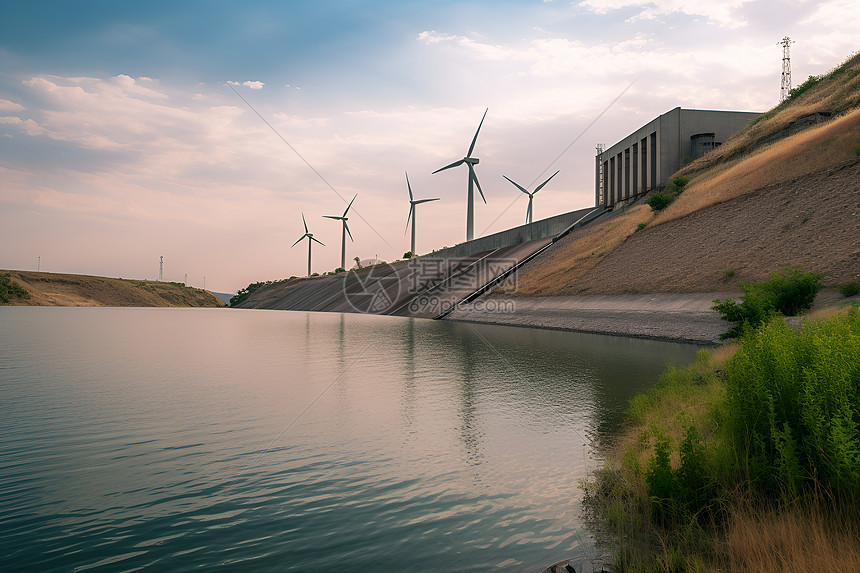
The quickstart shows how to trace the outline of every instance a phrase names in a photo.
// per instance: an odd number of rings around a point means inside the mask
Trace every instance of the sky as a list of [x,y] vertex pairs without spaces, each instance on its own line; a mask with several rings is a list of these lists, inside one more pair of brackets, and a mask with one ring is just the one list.
[[488,110],[475,147],[476,171],[487,200],[475,204],[475,234],[480,237],[524,223],[528,200],[503,175],[531,189],[559,169],[559,174],[535,196],[534,220],[594,205],[594,145],[611,144],[673,107],[764,112],[778,103],[782,63],[781,38],[790,36],[793,85],[836,67],[860,47],[856,30],[860,9],[857,0],[646,0],[304,1],[172,1],[124,2],[83,0],[78,2],[4,2],[0,30],[0,268],[156,280],[162,256],[165,280],[232,293],[250,283],[306,275],[307,251],[302,221],[325,246],[313,245],[313,272],[334,271],[341,259],[341,223],[322,216],[340,215],[356,194],[348,223],[355,242],[347,241],[347,258],[398,260],[409,250],[407,172],[416,198],[441,198],[418,206],[417,249],[419,254],[465,241],[466,166],[431,174],[465,155],[484,112]]

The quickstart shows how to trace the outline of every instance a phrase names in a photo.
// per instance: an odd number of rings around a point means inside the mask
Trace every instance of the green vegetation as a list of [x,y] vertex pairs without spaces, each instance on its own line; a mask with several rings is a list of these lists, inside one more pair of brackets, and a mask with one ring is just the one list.
[[860,293],[860,281],[851,281],[840,286],[839,290],[845,297],[853,296]]
[[728,281],[735,277],[737,271],[733,268],[727,268],[723,273],[723,277],[725,281]]
[[653,211],[659,211],[665,208],[674,201],[677,196],[681,194],[686,186],[690,182],[690,178],[685,176],[675,176],[668,181],[664,187],[660,190],[651,194],[647,202]]
[[9,304],[13,297],[20,299],[29,299],[30,295],[27,291],[17,283],[11,280],[11,275],[8,273],[0,274],[0,304]]
[[640,231],[644,229],[648,226],[648,223],[639,223],[637,226],[637,231]]
[[855,153],[855,155],[860,156],[860,144],[856,144],[852,146],[852,149]]
[[405,252],[402,258],[405,259],[410,259],[415,256],[413,252],[412,251],[409,251]]
[[[693,365],[686,368],[669,368],[652,391],[634,398],[628,411],[633,427],[616,463],[607,465],[583,485],[590,522],[615,544],[615,565],[618,571],[800,570],[786,564],[823,561],[842,552],[855,558],[860,550],[858,504],[860,492],[860,309],[853,308],[825,319],[805,322],[798,333],[777,317],[740,337],[735,355],[723,360],[702,349]],[[770,564],[750,566],[764,560]]]
[[797,98],[803,93],[809,89],[813,87],[822,81],[823,77],[821,76],[814,76],[810,75],[806,81],[799,85],[795,88],[791,89],[789,93],[791,99]]
[[776,315],[793,316],[811,307],[821,286],[819,282],[824,275],[817,273],[805,273],[799,268],[785,268],[782,273],[773,273],[768,281],[752,283],[742,282],[738,283],[745,293],[742,303],[739,304],[732,299],[715,300],[712,309],[722,314],[724,320],[735,323],[734,327],[721,335],[721,339],[736,338],[760,326]]
[[230,306],[234,306],[242,302],[250,296],[250,295],[261,287],[267,284],[270,284],[275,281],[268,281],[264,282],[258,282],[250,284],[246,287],[244,289],[240,289],[230,300]]

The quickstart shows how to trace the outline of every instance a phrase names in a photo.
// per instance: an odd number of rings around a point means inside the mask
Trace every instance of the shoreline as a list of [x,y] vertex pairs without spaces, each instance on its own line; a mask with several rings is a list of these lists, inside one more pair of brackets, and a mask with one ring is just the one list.
[[[459,306],[444,319],[453,321],[567,331],[713,346],[720,344],[719,335],[727,330],[728,325],[712,307],[714,299],[731,298],[741,299],[743,292],[712,292],[711,293],[598,295],[551,297],[494,297]],[[513,313],[481,310],[490,300],[497,304],[492,306],[513,306]]]

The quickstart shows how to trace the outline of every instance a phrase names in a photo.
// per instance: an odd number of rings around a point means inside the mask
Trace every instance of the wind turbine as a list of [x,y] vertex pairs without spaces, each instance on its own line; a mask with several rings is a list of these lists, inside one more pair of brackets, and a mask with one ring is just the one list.
[[308,239],[308,273],[307,277],[311,275],[311,251],[312,243],[316,242],[324,246],[322,242],[314,238],[312,234],[308,230],[308,229],[303,213],[302,214],[302,218],[305,230],[305,234],[292,245],[291,248],[295,247],[300,241],[306,238]]
[[550,181],[553,177],[559,173],[559,171],[557,171],[542,183],[532,192],[527,191],[527,189],[512,180],[506,176],[503,175],[503,177],[529,196],[529,200],[526,217],[526,224],[532,223],[533,209],[533,196]]
[[474,186],[477,186],[483,200],[486,201],[474,170],[474,165],[479,164],[479,159],[471,157],[481,126],[489,108],[487,108],[484,114],[465,157],[433,172],[433,174],[458,166],[464,163],[468,164],[468,169],[469,173],[468,178],[467,219],[466,241],[472,241],[474,236],[473,230],[474,228],[474,205],[473,196]]
[[350,240],[354,242],[353,238],[347,224],[348,219],[347,214],[353,203],[357,197],[357,193],[345,210],[342,216],[323,216],[326,218],[341,220],[343,225],[342,238],[342,253],[341,268],[346,268],[345,264],[346,238],[347,234],[349,234]]
[[414,200],[410,184],[408,178],[408,173],[406,173],[406,178],[410,200],[410,208],[406,226],[408,231],[410,221],[410,217],[412,222],[411,245],[411,253],[416,256],[416,230],[415,232],[417,214],[416,213],[415,206],[418,204],[439,200],[439,198],[416,200]]

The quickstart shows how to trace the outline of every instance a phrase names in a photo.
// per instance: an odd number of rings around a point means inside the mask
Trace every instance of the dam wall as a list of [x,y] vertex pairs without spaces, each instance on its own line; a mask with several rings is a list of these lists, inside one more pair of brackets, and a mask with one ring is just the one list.
[[553,238],[577,225],[583,225],[603,212],[603,208],[588,207],[516,227],[436,251],[423,256],[445,259],[463,257],[513,246],[542,239]]

